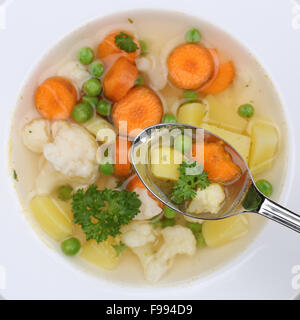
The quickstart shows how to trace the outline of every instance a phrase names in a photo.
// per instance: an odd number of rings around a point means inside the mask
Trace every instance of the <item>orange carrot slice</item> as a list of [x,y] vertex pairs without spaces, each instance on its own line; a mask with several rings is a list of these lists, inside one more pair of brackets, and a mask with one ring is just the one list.
[[[225,149],[223,143],[204,143],[204,170],[208,172],[208,177],[211,181],[215,182],[224,183],[230,182],[238,178],[241,174],[241,169],[233,161],[231,156]],[[196,144],[194,144],[192,150],[193,156],[197,155],[196,154]],[[198,161],[196,156],[196,161],[202,162],[202,159],[198,159]]]
[[130,176],[132,170],[130,160],[129,162],[129,157],[131,145],[132,145],[130,141],[123,137],[117,137],[116,142],[116,162],[114,166],[114,172],[115,176],[122,178],[126,178]]
[[217,94],[227,89],[233,81],[234,79],[235,73],[235,69],[233,64],[232,61],[229,61],[225,63],[220,65],[218,73],[215,79],[213,79],[207,84],[202,88],[199,89],[199,92],[207,94]]
[[174,85],[180,88],[188,90],[194,90],[198,89],[209,80],[212,76],[214,69],[214,64],[212,56],[208,50],[204,47],[194,44],[185,44],[176,48],[170,55],[168,60],[168,64],[169,74],[170,79]]
[[211,86],[211,85],[217,77],[219,72],[220,62],[220,61],[217,49],[208,49],[212,57],[214,64],[214,71],[210,80],[205,83],[198,91],[201,92],[200,90],[203,90]]
[[163,106],[161,101],[154,91],[147,87],[140,86],[134,88],[130,90],[126,96],[114,105],[112,112],[112,119],[116,127],[118,128],[121,135],[127,135],[132,138],[133,138],[142,130],[149,126],[154,125],[160,123],[163,115]]
[[[141,189],[147,189],[143,183],[142,182],[136,174],[129,182],[126,187],[127,190],[134,191],[138,188]],[[157,201],[158,205],[162,208],[164,207],[164,204],[155,197],[152,193],[148,191],[148,195],[153,199],[156,201]]]
[[138,76],[138,71],[135,65],[133,64],[124,57],[122,57],[117,60],[104,77],[103,82],[104,93],[106,97],[115,102],[123,98],[132,87],[133,87]]
[[[98,49],[98,57],[107,63],[111,60],[111,56],[116,54],[120,54],[130,61],[135,63],[135,61],[138,56],[140,52],[140,49],[134,52],[129,53],[120,49],[116,44],[115,41],[115,37],[122,32],[123,32],[133,37],[131,34],[125,31],[117,31],[110,34],[99,44]],[[139,43],[135,40],[134,40],[139,47],[140,47]]]
[[52,120],[63,120],[69,118],[75,105],[77,101],[77,92],[75,88],[72,83],[68,80],[64,78],[60,77],[54,77],[48,79],[41,84],[37,89],[35,93],[35,104],[37,109],[42,116],[47,119]]

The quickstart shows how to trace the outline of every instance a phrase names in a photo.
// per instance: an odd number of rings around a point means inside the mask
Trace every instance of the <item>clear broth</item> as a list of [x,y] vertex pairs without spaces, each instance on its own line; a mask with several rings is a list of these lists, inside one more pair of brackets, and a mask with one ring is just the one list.
[[[40,157],[27,150],[23,145],[21,137],[21,131],[25,124],[39,116],[34,107],[33,95],[36,87],[49,76],[53,76],[66,61],[76,59],[76,53],[79,48],[86,45],[96,49],[98,43],[112,30],[121,29],[132,32],[140,39],[145,40],[148,44],[150,53],[159,61],[163,60],[171,50],[179,44],[184,42],[184,35],[187,29],[196,27],[200,30],[204,37],[203,41],[207,46],[216,48],[224,54],[224,58],[233,60],[237,70],[237,75],[234,85],[245,89],[248,85],[247,90],[242,90],[240,95],[233,97],[232,108],[236,108],[239,104],[251,102],[255,105],[256,111],[255,117],[268,119],[274,123],[280,133],[280,144],[277,157],[271,169],[264,173],[263,177],[269,180],[275,188],[273,198],[278,201],[285,179],[288,151],[287,136],[287,130],[284,113],[276,92],[263,69],[249,52],[229,35],[218,28],[197,18],[180,13],[163,11],[142,10],[117,14],[96,20],[75,31],[61,41],[42,58],[28,79],[21,93],[17,106],[12,128],[12,167],[16,170],[19,180],[16,186],[17,192],[25,208],[27,215],[35,230],[48,245],[59,252],[58,244],[46,237],[36,224],[28,210],[28,202],[34,193],[34,184],[39,168]],[[261,231],[265,222],[263,218],[249,214],[250,232],[244,237],[223,247],[212,249],[206,248],[198,251],[196,255],[192,257],[181,256],[176,258],[174,266],[162,280],[159,285],[168,286],[178,284],[189,284],[193,280],[216,271],[227,264],[243,252],[246,258],[246,250]],[[74,265],[85,271],[106,279],[110,282],[123,285],[146,286],[142,269],[138,260],[134,255],[127,251],[116,270],[109,272],[95,268],[78,259],[74,259]],[[176,100],[181,99],[181,93],[169,84],[164,88],[160,88],[161,82],[159,72],[153,89],[158,89],[163,101],[165,110],[175,114],[179,104]],[[128,18],[132,19],[133,23],[128,22]]]

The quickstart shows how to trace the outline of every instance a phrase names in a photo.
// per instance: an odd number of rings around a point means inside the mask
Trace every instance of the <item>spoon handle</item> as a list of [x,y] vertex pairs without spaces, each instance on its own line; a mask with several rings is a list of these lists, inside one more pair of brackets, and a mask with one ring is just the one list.
[[258,212],[260,214],[281,224],[291,229],[300,233],[300,215],[297,214],[285,208],[271,200],[266,198],[263,202]]

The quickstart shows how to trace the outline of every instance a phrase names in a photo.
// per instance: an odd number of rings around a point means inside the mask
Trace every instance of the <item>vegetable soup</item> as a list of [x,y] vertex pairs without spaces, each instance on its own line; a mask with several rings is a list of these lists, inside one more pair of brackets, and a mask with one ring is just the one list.
[[[264,71],[247,50],[223,31],[203,21],[184,14],[160,11],[142,10],[118,14],[99,19],[77,30],[62,40],[39,62],[23,88],[13,121],[12,134],[12,166],[18,194],[30,220],[36,231],[49,246],[62,253],[69,262],[86,271],[114,282],[139,286],[148,283],[172,284],[187,281],[216,270],[245,250],[263,228],[264,220],[258,216],[242,215],[219,221],[198,221],[182,216],[165,206],[148,192],[133,170],[128,157],[133,138],[144,128],[161,123],[184,123],[203,128],[221,137],[235,148],[247,162],[261,191],[275,199],[279,197],[284,182],[288,152],[286,123],[278,96]],[[231,190],[226,185],[240,176],[239,168],[223,146],[212,142],[207,146],[204,164],[197,160],[174,165],[159,163],[153,167],[153,174],[162,181],[172,181],[172,200],[179,204],[184,203],[187,211],[217,213]],[[194,147],[188,138],[180,136],[175,139],[170,158],[192,152]],[[186,168],[201,166],[205,169],[192,179],[184,173]]]

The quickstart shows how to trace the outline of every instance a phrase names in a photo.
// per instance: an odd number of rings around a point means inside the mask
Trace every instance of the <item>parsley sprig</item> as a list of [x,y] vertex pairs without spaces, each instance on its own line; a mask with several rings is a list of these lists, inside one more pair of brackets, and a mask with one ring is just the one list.
[[133,37],[124,32],[120,32],[120,34],[116,35],[115,38],[115,42],[118,48],[127,52],[130,53],[134,52],[138,50],[138,45],[133,41]]
[[203,170],[202,166],[196,162],[186,162],[184,161],[179,167],[178,169],[180,173],[179,180],[174,184],[171,199],[175,204],[179,205],[183,203],[184,201],[189,200],[195,198],[196,194],[196,190],[195,189],[199,186],[202,190],[210,185],[210,181],[208,178],[208,173]]
[[122,241],[117,245],[113,245],[111,246],[115,249],[116,253],[116,256],[119,257],[123,251],[127,249],[127,247]]
[[86,239],[89,240],[95,239],[99,243],[106,240],[110,236],[115,237],[121,233],[120,229],[122,225],[127,225],[140,211],[141,202],[136,193],[126,190],[119,191],[107,189],[103,190],[98,190],[96,185],[92,185],[85,191],[81,188],[73,195],[72,206],[72,210],[74,214],[74,223],[81,225],[82,228],[86,235]]

